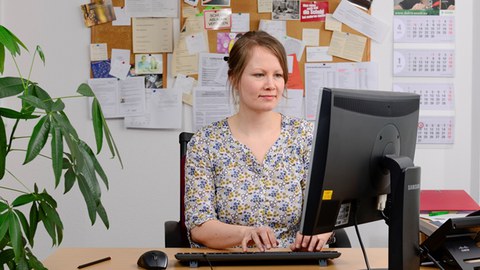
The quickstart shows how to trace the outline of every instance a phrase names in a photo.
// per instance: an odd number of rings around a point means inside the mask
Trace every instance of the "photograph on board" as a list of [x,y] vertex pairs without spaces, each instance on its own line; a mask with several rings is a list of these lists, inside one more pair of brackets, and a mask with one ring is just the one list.
[[163,63],[162,58],[162,54],[136,54],[135,57],[135,73],[138,74],[160,74],[162,73]]
[[272,5],[272,20],[299,20],[300,18],[300,1],[298,0],[273,0]]
[[202,2],[202,6],[230,6],[230,0],[201,0]]
[[451,14],[455,9],[455,0],[394,0],[394,15],[436,15]]
[[147,74],[149,75],[145,75],[145,88],[150,89],[156,89],[163,88],[163,75],[161,74]]
[[104,1],[91,3],[82,5],[81,7],[84,19],[84,22],[87,27],[90,27],[96,25],[114,21],[116,18],[111,0],[107,0],[109,1]]

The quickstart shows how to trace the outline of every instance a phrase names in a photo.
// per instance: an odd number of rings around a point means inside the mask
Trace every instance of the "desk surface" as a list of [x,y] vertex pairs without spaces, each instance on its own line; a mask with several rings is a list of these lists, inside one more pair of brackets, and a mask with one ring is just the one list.
[[[44,261],[44,265],[50,270],[71,270],[76,269],[79,265],[106,257],[111,257],[111,260],[85,268],[85,270],[98,270],[113,269],[117,270],[140,269],[136,263],[140,255],[152,248],[59,248],[50,256]],[[297,267],[287,266],[248,266],[248,269],[260,269],[264,270],[269,269],[290,269],[294,268],[301,269],[318,269],[330,270],[334,269],[339,270],[366,269],[361,250],[358,248],[339,248],[335,249],[343,254],[340,257],[329,262],[328,266],[319,268],[319,265],[302,265]],[[367,252],[371,268],[387,268],[387,249],[383,248],[368,248]],[[169,260],[168,269],[191,269],[187,266],[182,266],[173,256],[179,252],[198,252],[198,249],[176,248],[158,248],[168,254]],[[214,270],[241,269],[237,266],[214,266]],[[210,267],[204,266],[195,269],[210,269]],[[432,268],[422,267],[421,269],[434,269]]]

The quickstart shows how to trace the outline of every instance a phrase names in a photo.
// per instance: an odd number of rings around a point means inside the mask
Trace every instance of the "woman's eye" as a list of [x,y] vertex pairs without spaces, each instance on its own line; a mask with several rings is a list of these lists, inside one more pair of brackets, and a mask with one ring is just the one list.
[[263,77],[263,74],[259,73],[255,74],[253,76],[258,78]]
[[283,78],[283,74],[275,74],[275,77],[279,78]]

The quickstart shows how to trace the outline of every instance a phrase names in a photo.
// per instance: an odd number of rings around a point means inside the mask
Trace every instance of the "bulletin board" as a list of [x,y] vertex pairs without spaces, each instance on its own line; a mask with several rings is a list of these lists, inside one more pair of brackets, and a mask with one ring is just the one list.
[[[286,24],[287,26],[287,36],[301,40],[303,28],[318,29],[320,30],[320,37],[319,46],[329,46],[333,32],[331,31],[325,30],[325,22],[302,22],[299,20],[288,20]],[[232,9],[232,13],[250,13],[250,30],[254,30],[258,29],[260,20],[271,20],[271,13],[258,13],[257,0],[231,0],[230,7]],[[227,30],[208,30],[209,50],[212,54],[216,52],[216,48],[217,32],[228,32],[231,30],[227,29]],[[362,60],[365,62],[370,61],[370,53],[371,41],[368,37]],[[336,8],[340,4],[341,0],[328,0],[329,4],[329,13],[333,13]],[[304,77],[304,66],[306,57],[306,53],[304,52],[301,59],[298,60],[302,78]],[[364,37],[364,35],[344,24],[342,26],[342,31],[359,35]],[[333,56],[333,62],[352,62],[349,60],[345,59]],[[190,6],[182,0],[180,0],[183,7]],[[203,8],[200,4],[201,0],[199,0],[198,10],[203,11]],[[309,1],[300,1],[304,3]]]
[[[111,49],[126,49],[131,51],[130,59],[130,64],[134,65],[135,61],[135,57],[133,53],[132,30],[132,26],[112,26],[111,22],[97,25],[91,27],[91,43],[106,43],[108,50],[108,58],[111,59]],[[164,73],[163,80],[164,87],[165,87],[167,78],[165,71],[167,71],[167,54],[163,52],[163,69]],[[118,7],[124,7],[124,0],[112,0],[113,6]]]
[[[111,58],[111,49],[127,49],[131,51],[130,63],[134,64],[135,62],[132,45],[132,26],[114,26],[110,23],[105,23],[91,27],[91,43],[107,43],[109,58]],[[303,28],[320,29],[320,46],[329,46],[333,32],[325,30],[325,22],[302,22],[298,20],[289,20],[287,23],[287,36],[302,40],[302,32]],[[250,13],[250,30],[258,29],[260,19],[271,20],[271,13],[258,13],[257,0],[231,0],[231,8],[233,13]],[[229,30],[208,30],[209,49],[212,53],[216,52],[216,41],[218,32],[229,32]],[[371,40],[367,38],[367,42],[362,61],[370,61],[370,54]],[[332,13],[342,0],[328,0],[329,4],[329,13]],[[163,81],[165,86],[167,75],[166,77],[167,68],[167,56],[165,52],[163,55],[163,68],[164,72]],[[306,53],[303,53],[302,57],[299,61],[299,65],[302,78],[303,78]],[[343,25],[342,31],[364,36],[364,35],[356,31],[345,25]],[[113,5],[117,7],[124,7],[124,0],[112,0]],[[349,62],[351,61],[341,58],[333,57],[333,62]],[[183,0],[180,0],[180,13],[183,7],[188,6]],[[199,4],[198,8],[201,12],[204,8]]]

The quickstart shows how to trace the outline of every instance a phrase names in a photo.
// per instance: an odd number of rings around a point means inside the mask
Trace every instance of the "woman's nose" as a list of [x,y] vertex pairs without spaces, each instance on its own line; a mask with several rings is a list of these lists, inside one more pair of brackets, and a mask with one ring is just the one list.
[[272,76],[266,76],[265,89],[273,89],[275,88],[275,84],[274,77]]

